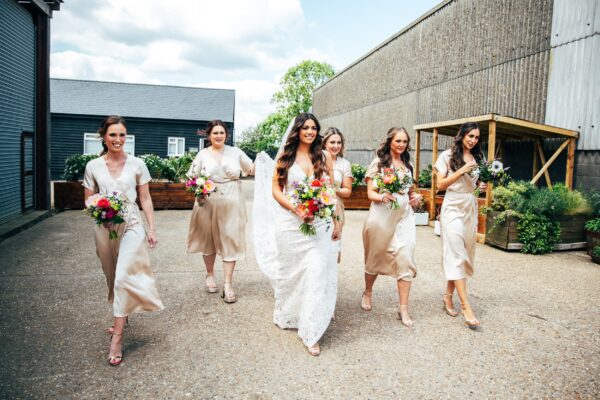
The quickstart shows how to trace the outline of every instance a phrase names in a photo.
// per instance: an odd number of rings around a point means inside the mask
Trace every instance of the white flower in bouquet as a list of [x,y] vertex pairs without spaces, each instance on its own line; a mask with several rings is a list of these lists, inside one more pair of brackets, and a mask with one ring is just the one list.
[[491,164],[490,168],[493,173],[496,174],[501,173],[499,172],[504,171],[503,164],[502,162],[498,160],[494,160]]

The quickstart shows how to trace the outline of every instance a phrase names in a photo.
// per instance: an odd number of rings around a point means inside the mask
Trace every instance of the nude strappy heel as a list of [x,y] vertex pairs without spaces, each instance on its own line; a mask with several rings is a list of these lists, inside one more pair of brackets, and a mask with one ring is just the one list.
[[452,306],[451,308],[447,307],[446,299],[450,298],[450,302],[452,302],[452,294],[445,293],[443,296],[443,309],[446,313],[448,315],[452,317],[456,317],[458,314],[458,313]]
[[[465,319],[465,323],[469,329],[476,330],[480,327],[481,324],[480,323],[476,318],[471,320],[466,319],[466,316]],[[467,302],[467,304],[461,304],[461,310],[463,311],[463,315],[464,315],[464,311],[467,307],[471,307],[470,306]]]

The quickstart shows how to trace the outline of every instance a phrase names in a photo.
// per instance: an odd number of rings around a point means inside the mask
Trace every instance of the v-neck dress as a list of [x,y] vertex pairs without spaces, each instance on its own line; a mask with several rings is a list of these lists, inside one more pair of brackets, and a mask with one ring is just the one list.
[[[478,206],[474,193],[479,175],[463,174],[460,178],[447,188],[445,194],[441,209],[440,219],[443,254],[443,266],[447,281],[464,279],[468,275],[472,275],[474,271],[474,263],[478,218]],[[451,150],[446,150],[440,154],[434,166],[439,178],[446,178],[452,171],[450,167]]]
[[151,311],[156,311],[164,308],[159,296],[151,268],[149,256],[146,246],[146,235],[139,209],[136,203],[137,195],[137,186],[146,184],[152,179],[143,160],[129,155],[126,160],[121,173],[116,179],[111,176],[105,161],[103,157],[99,157],[87,163],[82,185],[93,192],[107,195],[119,191],[126,199],[126,211],[125,222],[117,225],[118,238],[114,240],[109,240],[109,231],[101,225],[95,226],[94,235],[97,253],[102,265],[108,288],[108,301],[113,303],[114,317],[125,317],[134,312]]
[[[372,275],[385,275],[393,277],[398,280],[412,280],[416,275],[417,271],[414,259],[414,252],[416,244],[416,232],[414,214],[413,210],[409,203],[409,194],[394,194],[400,207],[396,209],[391,209],[390,204],[385,204],[381,202],[371,202],[369,212],[362,231],[364,248],[365,272]],[[375,158],[371,163],[366,172],[366,179],[373,179],[376,174],[380,172],[378,166],[379,158]],[[406,174],[411,172],[407,169]]]
[[215,182],[217,190],[206,199],[196,199],[190,220],[187,241],[187,253],[200,253],[204,255],[219,254],[224,261],[234,261],[244,258],[245,254],[246,220],[246,210],[245,201],[241,188],[240,177],[248,175],[252,169],[253,162],[244,152],[237,148],[225,145],[223,151],[222,158],[220,164],[208,148],[203,149],[197,154],[187,175],[191,177],[206,174]]

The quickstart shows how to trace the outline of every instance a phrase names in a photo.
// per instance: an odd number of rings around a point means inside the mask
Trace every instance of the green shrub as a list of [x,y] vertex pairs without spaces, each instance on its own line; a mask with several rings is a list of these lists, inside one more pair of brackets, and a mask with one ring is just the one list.
[[419,187],[431,187],[432,177],[432,166],[430,163],[426,168],[420,171],[419,175],[419,179],[418,181]]
[[360,186],[364,186],[365,184],[364,180],[366,173],[367,168],[359,164],[356,163],[351,165],[351,170],[354,181],[352,185],[354,187]]
[[519,235],[519,240],[524,244],[520,252],[532,254],[543,254],[551,252],[555,244],[558,243],[560,235],[560,227],[558,222],[552,220],[546,216],[532,212],[526,212],[519,220],[517,228]]
[[197,153],[190,153],[188,152],[179,157],[172,157],[167,159],[166,163],[174,172],[175,180],[182,181],[186,179],[186,175]]
[[569,190],[564,184],[560,183],[553,186],[552,191],[557,193],[564,199],[565,205],[564,215],[590,215],[592,211],[592,208],[587,198],[580,191],[574,190]]
[[592,251],[591,254],[591,255],[596,257],[600,257],[600,246],[595,246]]
[[600,232],[600,218],[596,218],[586,222],[585,227],[585,229],[591,231],[596,232]]
[[600,216],[600,192],[596,191],[590,191],[585,194],[585,196],[587,200],[591,210],[591,214],[596,216]]
[[155,180],[165,179],[172,182],[176,181],[176,175],[175,171],[167,161],[154,154],[148,154],[140,156],[140,157],[145,163],[150,173],[151,177]]
[[88,162],[98,157],[98,155],[94,154],[85,155],[83,154],[76,154],[68,157],[65,161],[65,167],[63,175],[63,178],[68,181],[77,181],[83,178],[85,172],[85,168]]

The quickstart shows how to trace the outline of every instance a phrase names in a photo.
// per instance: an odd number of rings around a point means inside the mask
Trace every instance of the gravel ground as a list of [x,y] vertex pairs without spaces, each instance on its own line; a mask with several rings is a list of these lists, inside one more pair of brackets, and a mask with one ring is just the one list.
[[[478,244],[475,277],[469,281],[474,308],[484,327],[477,333],[464,327],[462,317],[452,318],[442,312],[443,275],[441,268],[441,243],[430,227],[419,227],[416,258],[419,270],[411,295],[411,314],[417,325],[410,331],[394,317],[397,304],[394,281],[383,276],[376,284],[371,313],[359,309],[363,275],[361,228],[367,212],[350,210],[344,236],[336,317],[323,339],[321,357],[309,356],[294,331],[279,330],[272,322],[273,299],[271,287],[256,265],[250,239],[245,261],[239,262],[235,278],[239,302],[226,306],[218,296],[206,293],[203,286],[203,267],[199,256],[185,254],[184,247],[190,211],[157,211],[160,245],[150,253],[165,308],[164,312],[133,316],[125,332],[124,363],[112,368],[106,362],[109,338],[103,329],[111,324],[111,308],[105,303],[105,282],[94,249],[90,220],[79,211],[63,212],[0,244],[0,319],[2,362],[0,368],[0,398],[214,398],[218,399],[365,398],[478,398],[600,398],[600,268],[581,251],[538,256],[509,253]],[[218,280],[222,283],[220,264]]]

